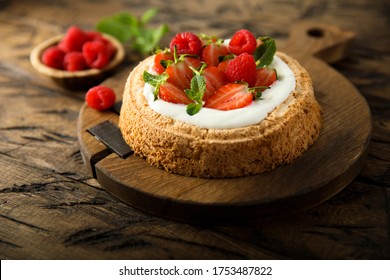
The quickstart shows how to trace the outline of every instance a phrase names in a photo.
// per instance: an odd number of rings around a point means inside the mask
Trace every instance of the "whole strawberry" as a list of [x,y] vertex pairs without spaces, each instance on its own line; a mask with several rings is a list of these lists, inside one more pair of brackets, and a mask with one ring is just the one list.
[[228,62],[228,63],[225,73],[231,83],[239,81],[242,82],[246,82],[251,87],[255,86],[256,82],[257,75],[256,70],[256,64],[255,60],[253,56],[246,53],[243,53]]

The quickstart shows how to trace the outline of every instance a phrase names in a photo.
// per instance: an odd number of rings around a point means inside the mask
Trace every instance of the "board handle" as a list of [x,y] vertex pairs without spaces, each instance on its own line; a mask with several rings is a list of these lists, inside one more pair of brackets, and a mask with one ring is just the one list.
[[284,47],[288,53],[294,56],[302,58],[309,56],[314,56],[330,64],[338,61],[346,57],[349,53],[352,41],[355,37],[355,33],[343,30],[336,26],[323,23],[305,21],[293,25],[290,32],[290,36]]

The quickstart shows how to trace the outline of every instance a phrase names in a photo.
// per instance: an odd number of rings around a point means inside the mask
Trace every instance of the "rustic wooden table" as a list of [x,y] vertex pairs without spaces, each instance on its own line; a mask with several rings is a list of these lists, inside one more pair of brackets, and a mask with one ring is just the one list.
[[[151,0],[117,1],[55,1],[1,0],[0,5],[0,195],[0,259],[390,259],[390,101],[389,4],[386,0],[278,1],[155,1]],[[140,16],[148,7],[158,7],[160,12],[154,21],[155,25],[166,21],[171,28],[170,35],[185,30],[215,34],[221,37],[230,36],[236,29],[247,28],[258,34],[268,34],[282,42],[288,37],[290,25],[302,20],[313,20],[335,25],[358,34],[349,58],[337,63],[332,66],[353,83],[366,99],[371,109],[373,128],[366,161],[358,177],[341,192],[323,204],[303,213],[271,221],[228,226],[194,225],[176,222],[148,215],[120,202],[105,191],[87,171],[82,160],[77,139],[76,125],[85,92],[65,90],[36,72],[29,63],[29,54],[34,46],[44,40],[65,31],[68,26],[75,24],[87,29],[93,28],[99,18],[121,11],[128,11]],[[128,57],[123,67],[131,67],[133,61]]]

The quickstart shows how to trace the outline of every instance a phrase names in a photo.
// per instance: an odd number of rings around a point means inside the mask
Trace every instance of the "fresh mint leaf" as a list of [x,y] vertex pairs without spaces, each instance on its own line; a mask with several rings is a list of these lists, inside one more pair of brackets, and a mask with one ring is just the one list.
[[97,23],[96,30],[100,32],[109,34],[115,37],[123,43],[129,42],[134,51],[138,52],[145,55],[156,49],[163,36],[169,32],[169,28],[165,23],[156,28],[152,27],[148,27],[148,24],[153,17],[158,13],[158,9],[152,8],[146,11],[139,19],[129,13],[119,13],[109,17],[104,18]]
[[116,21],[122,24],[127,26],[132,25],[136,25],[137,23],[137,18],[129,13],[122,12],[113,16],[112,18]]
[[184,91],[187,96],[192,100],[194,100],[196,94],[193,90],[189,89],[185,89]]
[[169,77],[167,73],[164,72],[163,74],[157,75],[150,74],[149,72],[145,71],[143,73],[143,78],[144,82],[149,84],[155,87],[154,92],[154,100],[157,100],[158,98],[159,88],[162,83],[166,82],[166,81],[168,78]]
[[190,89],[186,89],[185,92],[188,97],[195,102],[188,105],[187,106],[187,113],[192,116],[193,115],[199,112],[203,105],[202,98],[203,100],[204,93],[206,89],[206,85],[205,78],[197,72],[196,73],[191,80],[190,87]]
[[197,113],[201,110],[202,106],[202,104],[196,103],[191,103],[187,105],[186,110],[187,114],[191,116],[195,115]]
[[137,36],[133,42],[133,49],[141,53],[149,53],[153,51],[156,47],[162,38],[169,30],[167,25],[163,24],[164,25],[161,25],[156,29],[151,30],[145,29],[142,36]]
[[96,30],[102,33],[110,34],[111,35],[118,39],[119,41],[123,43],[127,41],[132,37],[132,33],[128,26],[112,18],[108,18],[101,20],[96,26]]
[[196,101],[197,103],[201,103],[203,98],[204,93],[206,89],[206,85],[204,77],[200,75],[194,75],[192,79],[191,78],[190,89],[188,90],[189,89],[185,90],[185,91],[188,97],[192,100]]
[[167,24],[163,24],[154,29],[154,31],[151,37],[151,41],[154,46],[157,46],[163,37],[163,36],[169,32],[169,28]]
[[272,63],[274,55],[276,51],[276,45],[275,40],[269,37],[263,37],[259,39],[263,42],[259,47],[258,46],[254,54],[254,57],[256,62],[257,68],[260,68],[268,66]]
[[172,61],[168,60],[160,60],[160,64],[166,69],[168,66]]
[[158,11],[158,9],[156,8],[151,8],[146,11],[145,11],[141,17],[140,22],[144,25],[148,23],[151,19],[157,15]]

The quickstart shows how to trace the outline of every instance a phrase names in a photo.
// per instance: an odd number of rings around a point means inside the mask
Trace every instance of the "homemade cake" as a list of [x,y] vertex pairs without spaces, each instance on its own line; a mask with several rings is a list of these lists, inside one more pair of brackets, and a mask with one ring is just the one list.
[[[146,58],[130,73],[125,86],[119,124],[124,139],[138,156],[144,157],[150,164],[176,174],[208,178],[222,178],[251,175],[269,171],[280,165],[290,163],[305,152],[318,137],[321,129],[321,109],[315,98],[310,77],[306,70],[294,59],[283,53],[273,51],[271,59],[266,57],[274,47],[272,40],[265,38],[257,39],[254,52],[253,45],[249,51],[245,49],[252,38],[240,30],[232,37],[230,42],[221,44],[228,48],[229,52],[224,54],[225,66],[221,65],[224,60],[220,54],[216,63],[204,51],[208,44],[217,44],[215,39],[207,41],[201,40],[201,51],[196,40],[194,48],[193,38],[186,34],[187,45],[190,49],[184,51],[192,58],[200,57],[201,63],[192,69],[194,73],[189,79],[191,91],[202,87],[202,83],[195,84],[199,80],[208,82],[204,60],[208,65],[213,64],[225,74],[228,85],[213,88],[211,95],[205,100],[206,93],[210,95],[210,90],[200,90],[204,99],[199,101],[190,91],[181,89],[192,100],[188,101],[165,100],[165,92],[172,81],[167,72],[171,73],[168,61],[172,60],[176,61],[183,46],[171,42],[171,51],[165,52],[163,58],[157,59],[156,55]],[[259,76],[253,81],[234,67],[234,59],[248,71],[252,71],[252,59],[246,54],[251,54],[256,60],[256,70],[259,74],[262,68],[267,69],[265,78],[272,76],[278,79],[270,85],[261,85]],[[240,88],[233,101],[224,97],[215,97],[226,93],[223,87],[230,89],[234,87]],[[145,83],[144,79],[148,80],[148,73],[152,74],[151,78],[164,77],[161,81]],[[244,94],[250,105],[242,105]],[[225,47],[222,52],[214,50],[210,52],[225,53]],[[156,68],[156,60],[158,66],[163,66],[162,70]],[[245,34],[237,39],[238,32]],[[241,50],[236,51],[237,44],[241,46]],[[176,87],[169,92],[176,91]]]

